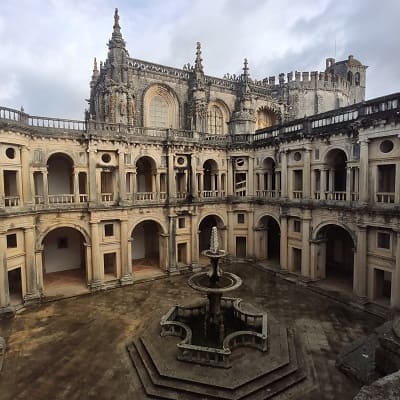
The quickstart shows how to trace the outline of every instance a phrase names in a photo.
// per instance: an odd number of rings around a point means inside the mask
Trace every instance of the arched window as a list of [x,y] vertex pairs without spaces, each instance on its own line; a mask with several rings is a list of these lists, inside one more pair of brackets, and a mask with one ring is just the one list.
[[353,84],[353,75],[351,71],[348,71],[347,76],[347,81],[351,84]]
[[267,108],[262,108],[257,111],[256,128],[256,130],[266,128],[274,125],[278,123],[279,122],[276,114],[271,110]]
[[208,133],[215,134],[222,134],[223,132],[223,128],[224,120],[222,110],[217,106],[214,105],[209,108],[208,117]]
[[356,73],[355,73],[354,77],[355,85],[358,86],[360,85],[360,73],[358,72]]
[[152,127],[165,128],[169,128],[168,123],[168,105],[164,98],[159,95],[155,95],[151,100],[149,108],[149,125]]

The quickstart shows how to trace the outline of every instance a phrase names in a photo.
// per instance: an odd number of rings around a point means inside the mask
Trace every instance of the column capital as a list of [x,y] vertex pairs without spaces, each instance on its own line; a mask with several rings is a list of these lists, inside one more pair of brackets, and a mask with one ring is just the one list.
[[359,231],[366,231],[368,227],[366,224],[357,224],[357,227]]

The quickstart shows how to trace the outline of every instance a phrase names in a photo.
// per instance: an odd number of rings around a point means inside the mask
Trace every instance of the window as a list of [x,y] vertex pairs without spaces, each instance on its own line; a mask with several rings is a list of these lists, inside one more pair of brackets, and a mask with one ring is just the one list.
[[387,153],[391,152],[394,146],[393,142],[390,140],[385,140],[381,142],[379,147],[381,152],[386,153]]
[[104,153],[101,157],[102,161],[105,163],[109,163],[111,161],[111,157],[110,154],[106,153]]
[[379,248],[386,249],[390,249],[390,239],[391,237],[390,232],[380,231],[378,232],[377,233],[377,247]]
[[240,224],[244,224],[245,222],[245,214],[241,213],[237,214],[237,223]]
[[6,156],[10,159],[14,159],[16,155],[15,149],[10,147],[6,149]]
[[179,229],[181,229],[185,228],[185,217],[181,217],[179,218],[178,219],[178,225]]
[[149,125],[152,127],[167,128],[169,127],[168,120],[168,105],[165,99],[159,95],[155,95],[151,100],[149,108]]
[[126,165],[130,165],[131,163],[131,154],[125,154],[124,156],[124,160]]
[[293,231],[299,233],[301,232],[301,221],[299,219],[295,219],[293,222]]
[[356,86],[359,86],[360,84],[360,73],[358,72],[356,72],[354,76],[354,81]]
[[315,160],[319,160],[320,155],[319,150],[320,149],[315,149],[314,152],[314,156]]
[[300,161],[302,157],[301,153],[299,152],[295,152],[293,155],[293,159],[296,161]]
[[7,248],[16,248],[17,246],[17,235],[15,234],[8,234],[10,235],[6,235],[7,244]]
[[114,236],[114,224],[110,223],[112,224],[105,224],[104,227],[104,235],[107,237]]
[[212,134],[222,134],[223,132],[223,115],[219,107],[215,106],[211,106],[209,110],[208,115],[208,132]]

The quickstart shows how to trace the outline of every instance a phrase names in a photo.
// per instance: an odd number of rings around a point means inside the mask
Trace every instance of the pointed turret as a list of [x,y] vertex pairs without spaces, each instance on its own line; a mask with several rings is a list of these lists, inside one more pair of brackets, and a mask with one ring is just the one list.
[[243,70],[242,79],[247,82],[249,78],[249,73],[248,62],[247,58],[244,59],[244,63]]
[[203,68],[201,54],[201,43],[199,42],[197,42],[196,51],[195,68],[195,70],[199,72],[204,73]]
[[94,82],[98,79],[99,75],[99,71],[97,65],[97,61],[96,57],[94,57],[94,61],[92,77],[92,82]]
[[116,47],[124,48],[125,50],[125,42],[123,39],[121,32],[121,28],[119,24],[119,21],[118,8],[115,9],[114,18],[114,22],[112,36],[109,42],[109,49]]

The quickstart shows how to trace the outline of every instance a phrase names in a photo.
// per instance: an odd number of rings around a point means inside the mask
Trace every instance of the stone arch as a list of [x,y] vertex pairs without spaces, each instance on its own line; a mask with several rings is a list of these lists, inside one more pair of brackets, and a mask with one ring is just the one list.
[[280,241],[281,231],[279,217],[270,213],[265,213],[258,218],[255,228],[255,249],[257,257],[260,259],[272,260],[279,263],[280,261]]
[[228,123],[230,119],[230,111],[226,103],[219,99],[208,102],[207,113],[207,127],[208,133],[213,134],[219,134],[226,135],[228,132]]
[[60,224],[53,224],[47,227],[47,228],[37,235],[36,240],[36,249],[38,250],[42,250],[43,248],[43,241],[46,236],[52,231],[58,228],[64,228],[62,227],[74,229],[80,232],[85,240],[85,244],[88,246],[92,245],[91,244],[91,239],[89,234],[86,230],[85,228],[80,225],[73,223],[68,222],[64,222]]
[[50,152],[47,157],[46,164],[48,164],[49,159],[55,156],[59,156],[63,157],[69,161],[72,165],[75,165],[75,161],[73,157],[71,155],[59,150],[55,150],[51,152]]
[[280,123],[281,119],[281,115],[280,111],[277,110],[272,107],[268,106],[262,106],[257,109],[256,114],[256,130],[270,127],[279,123]]
[[[48,158],[46,164],[47,164],[48,180],[48,193],[50,196],[55,195],[72,195],[74,192],[73,176],[74,166],[74,161],[68,154],[58,151],[51,154]],[[60,200],[63,202],[71,202],[72,198],[59,199],[58,197],[54,198],[50,197],[49,202],[57,202]]]
[[168,245],[166,231],[162,224],[156,218],[145,218],[145,217],[138,221],[137,221],[130,231],[129,240],[129,250],[132,266],[132,272],[134,275],[139,272],[145,270],[150,270],[154,268],[163,270],[167,270],[167,261]]
[[148,87],[145,91],[143,97],[143,124],[145,127],[160,128],[166,129],[171,128],[178,129],[180,124],[180,104],[177,96],[173,89],[166,85],[155,84]]
[[324,158],[324,163],[328,170],[328,175],[326,179],[328,186],[328,188],[322,188],[324,191],[328,189],[328,192],[340,193],[341,192],[344,194],[346,192],[347,180],[347,166],[348,158],[347,154],[344,150],[340,148],[334,147],[325,153]]
[[156,178],[157,168],[155,160],[151,157],[145,155],[137,158],[135,163],[136,169],[136,192],[156,192],[156,181],[155,183]]
[[257,228],[263,227],[262,226],[262,219],[265,218],[265,217],[274,219],[275,221],[278,225],[280,228],[280,221],[279,216],[269,212],[270,213],[265,213],[258,217],[257,222],[255,226]]
[[226,235],[225,224],[223,218],[219,214],[215,213],[211,213],[202,216],[199,220],[198,227],[198,243],[199,247],[198,249],[200,258],[202,251],[209,248],[209,243],[211,232],[213,226],[217,226],[218,230],[218,236],[220,244],[220,248],[226,249]]
[[312,240],[316,240],[321,239],[321,232],[323,232],[324,228],[329,225],[336,225],[344,229],[349,234],[353,241],[354,245],[355,248],[357,243],[356,235],[353,230],[348,227],[347,225],[339,221],[335,220],[325,220],[317,225],[312,231]]

